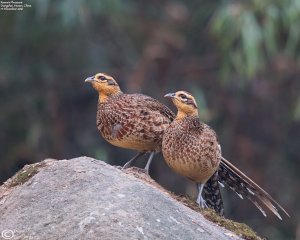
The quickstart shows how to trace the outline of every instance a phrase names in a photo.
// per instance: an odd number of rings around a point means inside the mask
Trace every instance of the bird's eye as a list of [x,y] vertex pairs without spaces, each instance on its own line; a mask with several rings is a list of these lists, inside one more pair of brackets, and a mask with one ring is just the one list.
[[182,95],[181,93],[180,98],[185,101],[187,100],[187,96],[183,94]]
[[102,76],[101,75],[100,80],[104,80],[102,81],[106,80],[106,77]]

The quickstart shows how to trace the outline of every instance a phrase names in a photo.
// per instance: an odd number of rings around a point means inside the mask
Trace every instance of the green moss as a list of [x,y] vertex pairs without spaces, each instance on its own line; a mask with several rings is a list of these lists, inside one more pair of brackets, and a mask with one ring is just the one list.
[[43,162],[40,163],[32,164],[31,165],[27,165],[22,169],[19,171],[8,181],[7,186],[9,187],[13,187],[15,186],[24,184],[26,182],[32,177],[39,172],[39,169],[44,166],[45,166],[45,163]]
[[216,223],[216,224],[225,228],[233,232],[237,235],[245,239],[250,240],[261,240],[264,238],[259,237],[250,227],[243,223],[239,223],[225,218],[218,215],[214,210],[210,209],[200,209],[198,205],[191,199],[189,197],[181,196],[175,196],[176,199],[181,202],[185,205],[194,210],[201,213],[204,217],[212,222]]
[[204,217],[210,221],[215,223],[220,226],[224,227],[226,229],[247,240],[260,240],[265,239],[258,236],[250,227],[245,224],[236,222],[225,218],[218,215],[214,210],[210,209],[203,209],[199,208],[198,204],[196,204],[194,200],[187,196],[179,196],[172,192],[166,190],[160,186],[152,179],[138,168],[133,168],[125,169],[125,172],[129,173],[134,176],[144,181],[153,185],[164,192],[168,192],[172,197],[180,202],[186,206],[192,209],[197,212],[201,213]]
[[233,232],[239,236],[240,236],[248,240],[260,240],[263,238],[261,238],[247,225],[243,223],[239,223],[225,218],[218,215],[214,210],[210,209],[203,209],[205,210],[201,210],[201,211],[205,218]]

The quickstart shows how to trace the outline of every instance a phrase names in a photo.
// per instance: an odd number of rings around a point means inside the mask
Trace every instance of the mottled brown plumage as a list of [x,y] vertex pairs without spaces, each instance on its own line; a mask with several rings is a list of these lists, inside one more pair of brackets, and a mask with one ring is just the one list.
[[205,124],[201,123],[197,117],[188,116],[183,119],[175,119],[166,131],[163,140],[163,154],[168,165],[175,171],[183,175],[196,182],[205,183],[217,169],[220,161],[221,156],[218,143],[214,131]]
[[156,100],[148,96],[140,94],[126,94],[121,91],[118,84],[112,77],[102,73],[99,73],[94,76],[87,79],[86,82],[90,82],[99,94],[97,117],[97,127],[103,138],[110,143],[115,146],[123,148],[135,150],[141,153],[152,152],[161,152],[162,136],[164,131],[173,119],[174,115],[170,109]]
[[[197,183],[199,190],[197,201],[201,207],[207,206],[215,209],[221,216],[224,213],[223,204],[218,182],[226,184],[242,198],[245,196],[266,216],[265,212],[261,206],[261,203],[276,215],[280,219],[282,219],[278,211],[279,208],[289,217],[288,213],[264,190],[231,163],[221,156],[221,149],[214,131],[209,127],[200,121],[198,117],[198,111],[195,99],[187,92],[180,91],[172,94],[167,94],[166,97],[171,97],[173,102],[178,110],[176,118],[165,131],[163,139],[163,143],[162,151],[167,164],[175,171],[180,174],[189,178]],[[206,199],[206,203],[201,196],[202,190]],[[202,186],[206,183],[204,190]]]
[[221,153],[215,132],[207,125],[201,122],[198,117],[198,111],[195,99],[189,93],[181,91],[171,94],[165,95],[171,98],[178,110],[176,118],[165,131],[163,139],[163,144],[162,149],[163,155],[168,165],[176,172],[194,181],[198,184],[199,192],[197,201],[201,207],[205,207],[205,202],[201,196],[203,188],[208,179],[215,173],[218,168],[221,158]]

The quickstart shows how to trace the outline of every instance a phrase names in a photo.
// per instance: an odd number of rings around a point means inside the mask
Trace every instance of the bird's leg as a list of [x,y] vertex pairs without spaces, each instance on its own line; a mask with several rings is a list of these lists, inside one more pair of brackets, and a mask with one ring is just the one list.
[[149,168],[154,156],[155,152],[151,152],[146,165],[144,169],[145,169],[147,174],[149,175]]
[[129,168],[131,165],[131,164],[135,163],[137,159],[138,159],[142,156],[146,154],[145,152],[140,152],[136,155],[126,163],[123,167],[123,169]]
[[205,183],[197,183],[198,191],[199,191],[198,194],[196,202],[198,203],[201,208],[206,208],[208,207],[205,201],[202,196],[202,192],[205,185]]

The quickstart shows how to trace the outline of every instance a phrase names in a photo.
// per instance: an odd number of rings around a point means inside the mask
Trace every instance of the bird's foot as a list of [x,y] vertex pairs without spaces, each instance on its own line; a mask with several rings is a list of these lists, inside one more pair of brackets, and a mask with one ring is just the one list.
[[145,167],[144,169],[144,173],[148,175],[150,175],[149,172],[149,167],[147,168]]
[[130,167],[131,165],[131,161],[129,161],[126,163],[125,164],[122,168],[122,169],[126,169]]
[[196,202],[197,202],[200,208],[205,209],[203,208],[208,208],[208,205],[207,205],[205,200],[204,200],[202,196],[201,196],[199,197],[198,197]]
[[155,154],[155,152],[151,152],[146,165],[144,169],[145,169],[147,175],[149,175],[149,171],[150,165],[152,161]]

